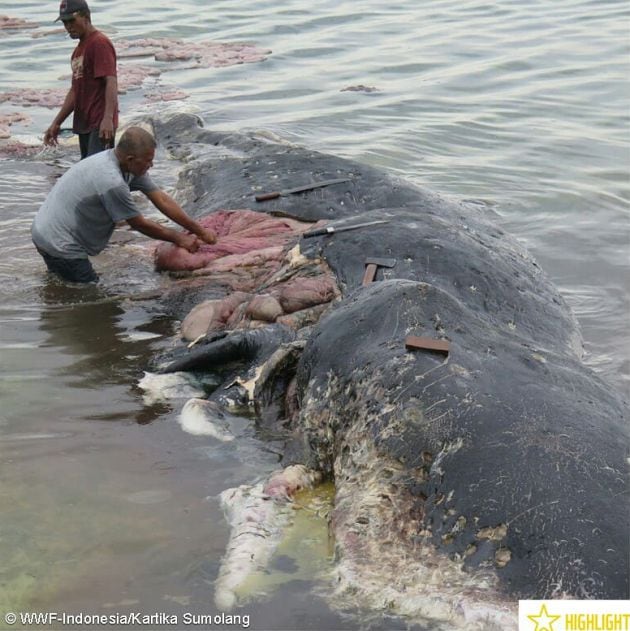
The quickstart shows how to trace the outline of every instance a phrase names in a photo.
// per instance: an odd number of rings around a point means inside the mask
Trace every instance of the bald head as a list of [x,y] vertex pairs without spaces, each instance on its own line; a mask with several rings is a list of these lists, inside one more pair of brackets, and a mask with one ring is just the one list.
[[156,142],[153,136],[143,128],[139,127],[130,127],[122,135],[115,149],[115,154],[123,172],[131,173],[137,177],[146,173],[152,165],[155,152]]
[[118,143],[117,148],[121,153],[139,155],[153,149],[154,150],[156,146],[156,142],[153,136],[147,131],[141,127],[133,126],[125,130]]

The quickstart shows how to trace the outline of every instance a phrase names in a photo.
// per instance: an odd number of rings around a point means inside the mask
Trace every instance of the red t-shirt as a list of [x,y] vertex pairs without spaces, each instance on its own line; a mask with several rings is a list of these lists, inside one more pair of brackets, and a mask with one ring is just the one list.
[[[73,125],[74,133],[86,133],[99,128],[105,109],[105,76],[116,76],[116,54],[112,43],[104,34],[97,30],[89,35],[84,41],[79,43],[71,55],[72,77],[72,83],[75,99]],[[114,109],[113,122],[114,130],[118,125],[118,110],[117,105]]]

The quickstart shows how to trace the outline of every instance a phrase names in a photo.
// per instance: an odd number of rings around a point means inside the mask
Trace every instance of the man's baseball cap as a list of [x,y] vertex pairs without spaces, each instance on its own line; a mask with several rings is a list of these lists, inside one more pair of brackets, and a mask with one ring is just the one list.
[[54,21],[69,19],[73,17],[75,12],[82,11],[89,11],[88,3],[84,0],[61,0],[59,11],[59,17]]

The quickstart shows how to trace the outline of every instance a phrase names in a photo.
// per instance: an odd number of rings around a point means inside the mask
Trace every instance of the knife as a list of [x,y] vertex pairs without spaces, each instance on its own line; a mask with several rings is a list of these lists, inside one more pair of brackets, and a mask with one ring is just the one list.
[[301,234],[305,238],[333,234],[369,226],[380,224],[389,223],[389,220],[378,220],[374,221],[356,224],[348,226],[335,227],[333,226],[328,226]]
[[350,181],[352,178],[340,178],[336,179],[326,180],[294,188],[284,190],[261,194],[255,196],[256,201],[259,202],[275,199],[279,197],[311,190],[339,183]]

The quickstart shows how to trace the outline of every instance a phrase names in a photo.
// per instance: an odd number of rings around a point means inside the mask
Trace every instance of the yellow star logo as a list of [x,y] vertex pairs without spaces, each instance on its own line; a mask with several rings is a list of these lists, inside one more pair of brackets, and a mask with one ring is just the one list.
[[538,615],[529,615],[527,616],[536,626],[534,631],[553,631],[553,624],[562,616],[556,615],[549,615],[546,608],[546,604],[542,604],[540,611]]

